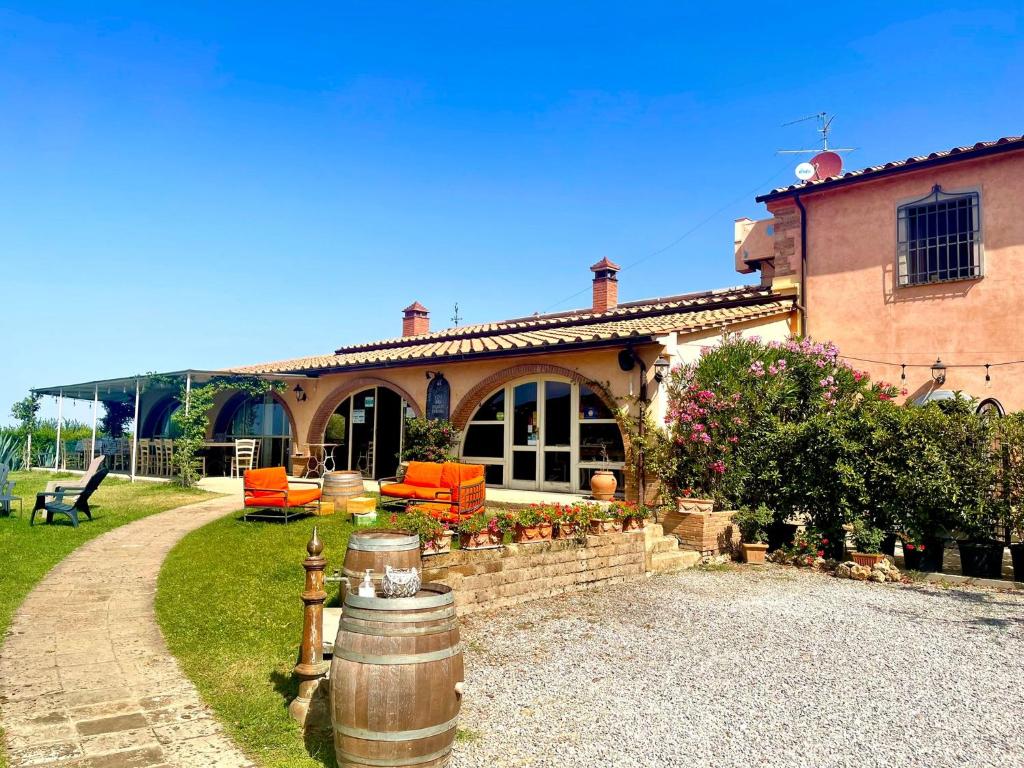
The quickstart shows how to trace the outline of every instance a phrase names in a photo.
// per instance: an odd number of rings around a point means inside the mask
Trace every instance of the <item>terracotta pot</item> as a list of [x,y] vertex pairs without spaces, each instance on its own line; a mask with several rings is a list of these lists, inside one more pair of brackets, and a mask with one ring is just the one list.
[[677,497],[677,511],[682,514],[689,513],[699,513],[703,514],[712,513],[714,506],[714,499],[682,497]]
[[425,541],[421,542],[421,555],[426,556],[450,553],[453,534],[449,530],[442,534],[440,538],[436,543],[432,541]]
[[617,480],[614,474],[608,470],[598,470],[592,475],[590,480],[591,492],[592,497],[597,500],[606,501],[611,500],[614,496],[617,486]]
[[854,551],[850,553],[852,558],[855,563],[862,566],[871,567],[880,562],[885,558],[885,555],[881,553],[863,553]]
[[459,538],[460,542],[460,547],[465,550],[493,548],[502,544],[500,535],[491,534],[488,530],[484,530],[477,533],[461,533]]
[[552,525],[549,523],[540,523],[534,526],[524,526],[517,524],[513,536],[513,543],[528,543],[540,541],[551,540],[552,536]]
[[645,526],[645,519],[638,517],[628,517],[623,520],[623,525],[622,527],[624,532],[637,531],[643,530]]
[[745,562],[749,564],[765,564],[765,555],[768,548],[768,544],[750,543],[743,543],[742,546]]
[[574,522],[559,522],[554,529],[554,539],[570,539],[576,536],[578,528],[578,524]]
[[601,534],[618,533],[622,531],[622,525],[621,521],[611,518],[599,518],[590,520],[589,527],[592,534]]

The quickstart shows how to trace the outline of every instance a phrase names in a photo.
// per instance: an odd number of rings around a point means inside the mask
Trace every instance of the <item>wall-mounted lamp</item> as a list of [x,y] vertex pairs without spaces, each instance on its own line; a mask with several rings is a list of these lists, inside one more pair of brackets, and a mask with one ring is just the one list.
[[941,358],[937,357],[936,362],[931,367],[931,378],[936,385],[943,385],[946,379],[946,366],[942,363]]
[[296,384],[293,391],[298,402],[303,402],[307,400],[307,395],[303,388],[302,388],[301,384]]
[[660,354],[653,364],[654,370],[654,379],[656,382],[661,383],[669,372],[670,363]]

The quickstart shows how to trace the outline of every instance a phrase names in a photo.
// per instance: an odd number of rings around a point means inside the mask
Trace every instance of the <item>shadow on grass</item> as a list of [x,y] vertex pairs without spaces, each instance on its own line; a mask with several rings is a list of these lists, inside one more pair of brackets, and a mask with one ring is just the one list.
[[[329,684],[326,680],[318,688],[311,701],[303,734],[304,746],[310,757],[328,768],[336,768],[337,764],[334,749],[331,722],[329,694]],[[282,697],[282,705],[286,708],[298,694],[298,682],[295,676],[274,670],[269,677],[274,689]]]

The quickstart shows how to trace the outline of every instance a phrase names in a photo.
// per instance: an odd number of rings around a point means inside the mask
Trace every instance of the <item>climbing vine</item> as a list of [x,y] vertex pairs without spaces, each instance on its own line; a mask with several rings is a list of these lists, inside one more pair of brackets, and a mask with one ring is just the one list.
[[[209,413],[213,406],[217,394],[225,390],[240,391],[251,397],[261,396],[274,389],[283,389],[284,383],[272,382],[257,377],[232,375],[215,377],[202,386],[193,387],[186,394],[186,383],[178,381],[180,388],[176,399],[183,405],[173,412],[171,419],[182,433],[175,441],[173,464],[178,482],[185,487],[192,487],[200,477],[200,464],[198,456],[207,434]],[[184,407],[187,398],[188,408]]]

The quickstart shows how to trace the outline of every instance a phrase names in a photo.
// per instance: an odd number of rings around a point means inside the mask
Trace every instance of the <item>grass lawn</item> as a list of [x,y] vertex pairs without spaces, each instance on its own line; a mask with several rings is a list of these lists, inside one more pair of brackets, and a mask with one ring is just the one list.
[[[301,565],[313,525],[319,525],[329,575],[342,565],[351,525],[345,515],[305,518],[285,524],[240,521],[235,515],[219,519],[187,535],[171,552],[160,573],[156,603],[158,619],[173,654],[234,739],[266,768],[336,766],[331,742],[304,744],[300,726],[290,718],[286,708],[298,688],[291,675],[301,637],[304,572]],[[337,584],[328,584],[328,606],[337,602]]]
[[[25,500],[23,516],[0,517],[0,559],[3,587],[0,591],[0,644],[5,636],[15,611],[25,597],[50,569],[81,544],[107,531],[142,517],[213,496],[198,490],[186,490],[167,483],[140,482],[135,484],[108,476],[92,498],[93,520],[83,519],[77,529],[72,528],[68,519],[59,516],[55,525],[39,525],[41,517],[37,516],[37,524],[30,528],[29,520],[36,493],[44,489],[47,482],[56,478],[74,476],[35,471],[12,473],[11,478],[16,481],[14,492]],[[0,749],[0,767],[5,765],[4,751]]]

